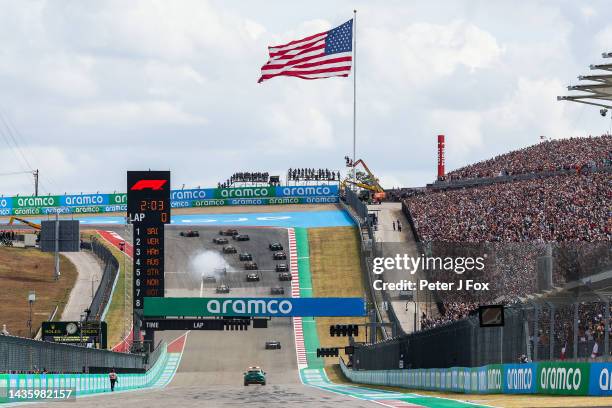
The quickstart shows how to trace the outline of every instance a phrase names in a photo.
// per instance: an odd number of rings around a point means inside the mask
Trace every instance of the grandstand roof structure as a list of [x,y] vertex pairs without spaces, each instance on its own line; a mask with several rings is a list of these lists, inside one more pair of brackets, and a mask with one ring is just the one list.
[[[603,64],[590,64],[590,70],[606,71],[610,73],[601,72],[593,75],[579,75],[578,79],[585,82],[578,85],[571,85],[567,87],[569,91],[578,91],[582,94],[563,96],[558,96],[556,100],[563,100],[570,101],[608,108],[612,109],[612,63],[607,63]],[[602,58],[612,58],[612,52],[606,52],[602,54]]]

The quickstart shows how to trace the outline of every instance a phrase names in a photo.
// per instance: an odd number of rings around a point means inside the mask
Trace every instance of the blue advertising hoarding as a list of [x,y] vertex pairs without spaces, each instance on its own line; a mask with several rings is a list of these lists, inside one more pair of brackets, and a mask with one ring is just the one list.
[[589,395],[599,395],[612,396],[612,363],[592,363],[590,368],[589,385]]
[[300,316],[304,317],[323,316],[365,316],[366,312],[364,299],[360,298],[232,298],[228,297],[214,298],[178,298],[144,297],[144,316],[183,316],[187,317],[228,316],[281,317],[293,317]]

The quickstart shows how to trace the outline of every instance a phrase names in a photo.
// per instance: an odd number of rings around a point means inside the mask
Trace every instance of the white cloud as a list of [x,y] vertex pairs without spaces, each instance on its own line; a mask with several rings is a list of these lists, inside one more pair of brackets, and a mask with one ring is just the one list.
[[462,21],[454,21],[449,24],[413,23],[397,30],[393,30],[382,26],[368,28],[364,29],[363,48],[366,55],[366,65],[375,71],[369,74],[382,75],[404,85],[420,85],[424,83],[433,82],[450,75],[460,66],[466,67],[469,71],[489,67],[498,61],[503,51],[493,36],[475,25]]
[[[352,78],[333,78],[314,82],[282,77],[257,85],[258,71],[267,58],[267,47],[326,30],[349,17],[354,5],[347,0],[332,3],[314,0],[306,4],[275,1],[263,7],[245,0],[235,3],[199,0],[153,1],[57,2],[4,2],[0,22],[6,35],[0,36],[0,109],[17,125],[32,163],[54,179],[50,187],[62,191],[91,191],[122,188],[125,169],[157,165],[174,170],[176,183],[211,184],[236,171],[250,169],[281,171],[298,166],[340,168],[342,157],[352,149]],[[539,135],[566,137],[608,130],[609,120],[602,121],[596,110],[555,101],[590,63],[597,63],[598,54],[584,48],[589,43],[600,53],[612,45],[612,27],[594,11],[606,9],[596,0],[577,5],[567,2],[488,3],[475,8],[468,0],[444,3],[392,1],[359,8],[358,79],[358,152],[386,184],[424,185],[435,177],[435,134],[448,135],[448,167],[454,167],[537,142]],[[13,181],[3,179],[1,193],[31,190],[30,178],[19,176]],[[143,140],[153,141],[142,157],[136,158],[125,149]],[[21,165],[8,155],[3,157],[6,171],[20,170]]]
[[204,124],[208,121],[204,118],[181,111],[177,106],[161,101],[148,101],[143,103],[123,102],[113,102],[91,106],[80,107],[67,112],[67,118],[76,124],[81,125],[111,124],[111,126],[123,126],[128,125],[139,126],[146,122],[148,125],[165,124],[183,125],[200,124]]

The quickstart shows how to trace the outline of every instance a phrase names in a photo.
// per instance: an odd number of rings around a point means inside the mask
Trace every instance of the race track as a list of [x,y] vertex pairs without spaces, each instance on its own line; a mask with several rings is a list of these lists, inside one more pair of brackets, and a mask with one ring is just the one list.
[[[237,407],[247,405],[254,407],[372,407],[373,403],[301,384],[298,374],[292,323],[290,319],[273,319],[266,329],[250,329],[246,331],[192,331],[188,335],[180,366],[172,382],[165,389],[108,394],[83,398],[70,405],[74,407],[91,407],[92,403],[108,406],[126,406],[134,404],[149,407]],[[219,227],[198,227],[200,238],[179,237],[179,231],[189,229],[173,227],[165,229],[166,267],[166,296],[214,296],[215,286],[202,286],[199,277],[203,272],[194,261],[204,252],[219,252],[221,246],[212,243],[212,236],[218,236]],[[249,234],[252,240],[238,243],[230,240],[236,246],[251,253],[261,269],[271,270],[277,262],[272,260],[268,244],[273,241],[280,241],[287,249],[287,233],[285,229],[269,228],[240,228],[240,232]],[[230,272],[232,285],[231,296],[269,296],[270,285],[280,284],[274,278],[276,272],[261,272],[267,277],[259,283],[241,282],[245,274],[235,254],[223,257],[236,272]],[[259,364],[266,372],[268,385],[264,386],[255,385],[243,386],[242,375],[246,367]],[[171,341],[183,332],[157,332],[156,342],[162,339]],[[281,342],[282,350],[264,350],[266,340],[277,340]],[[115,231],[130,241],[131,236],[122,225],[106,228]],[[289,284],[285,281],[286,296],[290,296]]]

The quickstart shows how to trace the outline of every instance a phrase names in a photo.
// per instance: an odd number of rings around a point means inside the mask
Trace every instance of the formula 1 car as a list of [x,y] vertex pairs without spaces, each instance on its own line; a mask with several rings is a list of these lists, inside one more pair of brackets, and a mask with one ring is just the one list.
[[249,235],[245,234],[238,234],[233,236],[233,239],[239,241],[246,241],[250,240],[250,239]]
[[203,277],[203,282],[208,283],[215,283],[216,281],[216,277],[212,275],[208,275]]
[[252,261],[252,255],[249,253],[240,253],[239,256],[239,260],[242,261]]
[[250,384],[257,384],[266,385],[266,373],[259,367],[249,367],[244,373],[243,379],[244,383],[244,386],[248,386]]
[[289,266],[285,263],[280,263],[282,264],[277,264],[275,267],[276,272],[288,272],[289,270]]
[[237,253],[237,249],[233,246],[231,245],[227,245],[223,247],[222,252],[226,254],[230,254]]
[[224,229],[226,230],[221,230],[219,231],[219,235],[226,236],[231,236],[238,235],[238,231],[235,229]]
[[284,288],[280,286],[276,286],[278,287],[272,287],[271,290],[271,295],[284,295]]
[[271,349],[281,349],[281,345],[280,341],[267,341],[265,344],[265,348],[266,350]]
[[228,244],[228,240],[225,238],[220,238],[216,237],[211,241],[216,244]]
[[274,252],[273,257],[274,260],[285,260],[287,257],[285,252],[283,251],[277,251],[279,252]]
[[188,231],[181,231],[180,234],[181,237],[199,237],[199,231],[195,230],[190,230]]
[[230,288],[228,285],[222,284],[216,287],[216,293],[230,293]]
[[269,243],[269,249],[273,251],[281,251],[283,250],[283,246],[279,242]]
[[248,273],[246,276],[246,281],[249,282],[255,282],[260,280],[260,278],[258,274],[256,273]]
[[286,272],[283,272],[278,274],[279,281],[291,281],[292,279],[292,277],[290,273]]
[[258,270],[258,266],[256,262],[250,261],[249,262],[245,262],[244,265],[245,270]]

